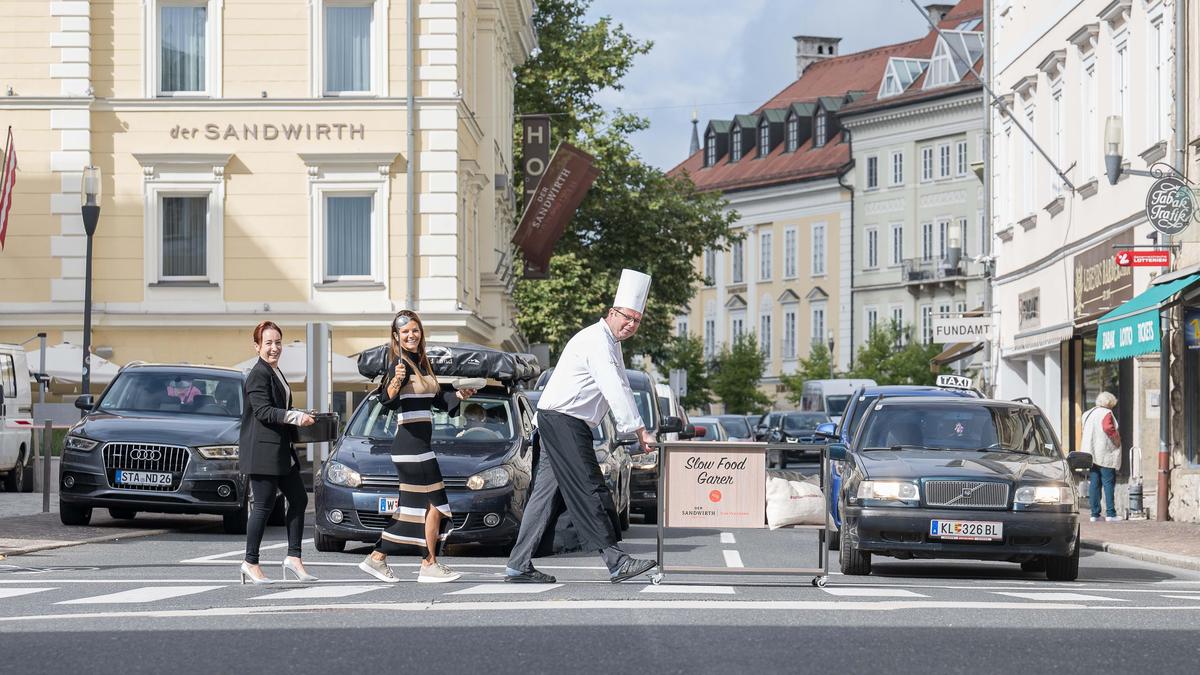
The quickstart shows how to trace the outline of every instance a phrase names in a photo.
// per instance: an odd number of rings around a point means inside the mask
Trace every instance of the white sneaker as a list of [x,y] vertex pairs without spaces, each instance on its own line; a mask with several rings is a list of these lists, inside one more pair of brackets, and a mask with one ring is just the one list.
[[418,583],[442,583],[455,581],[461,577],[461,573],[456,572],[439,562],[429,565],[422,565],[418,578]]
[[1122,520],[1121,518],[1116,516],[1111,516],[1113,517],[1106,517],[1105,520],[1109,522],[1118,522]]
[[368,555],[366,559],[358,565],[360,569],[379,580],[388,583],[398,583],[399,579],[395,577],[390,568],[386,563],[386,559],[382,560],[378,560]]
[[1101,520],[1101,518],[1096,516],[1092,516],[1091,518],[1090,516],[1090,522],[1097,522]]

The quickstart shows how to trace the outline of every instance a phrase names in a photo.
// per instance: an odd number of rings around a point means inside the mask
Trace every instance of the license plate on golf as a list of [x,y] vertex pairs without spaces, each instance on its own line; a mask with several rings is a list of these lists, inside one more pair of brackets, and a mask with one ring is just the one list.
[[397,510],[399,498],[397,497],[380,497],[378,501],[378,513],[383,514],[389,514],[393,513]]
[[170,486],[172,482],[172,473],[119,470],[115,471],[115,483],[119,485],[142,486]]
[[987,541],[997,541],[1003,539],[1003,526],[1002,522],[984,521],[931,520],[929,533],[931,537],[950,540]]

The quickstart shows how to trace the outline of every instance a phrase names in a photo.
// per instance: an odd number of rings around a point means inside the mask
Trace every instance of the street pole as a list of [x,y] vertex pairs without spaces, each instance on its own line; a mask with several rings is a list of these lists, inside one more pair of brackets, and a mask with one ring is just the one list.
[[[992,205],[992,165],[991,158],[992,108],[987,94],[982,97],[985,126],[981,160],[984,164],[982,175],[983,189],[983,233],[980,244],[980,257],[983,262],[983,272],[985,288],[984,297],[984,316],[995,318],[993,314],[993,267],[991,259]],[[990,83],[989,79],[992,75],[993,31],[993,0],[985,0],[985,19],[983,28],[986,39],[982,74],[984,81]],[[985,394],[992,396],[995,392],[995,381],[999,366],[993,368],[993,358],[999,356],[997,349],[994,355],[991,339],[984,342],[984,380]]]
[[81,211],[86,237],[83,345],[82,361],[81,394],[87,396],[90,392],[90,358],[91,344],[93,240],[100,213],[100,172],[98,168],[89,166],[83,172],[81,196],[83,200]]

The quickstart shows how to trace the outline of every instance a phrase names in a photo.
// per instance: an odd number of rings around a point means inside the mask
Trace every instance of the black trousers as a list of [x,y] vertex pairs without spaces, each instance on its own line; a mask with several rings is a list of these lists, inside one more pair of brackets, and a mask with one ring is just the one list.
[[285,476],[249,474],[249,483],[253,501],[253,509],[248,518],[245,561],[252,564],[259,564],[259,550],[268,518],[274,506],[277,491],[281,491],[287,504],[285,519],[288,539],[287,556],[301,558],[301,542],[303,537],[304,517],[308,499],[298,466],[293,465],[290,473]]

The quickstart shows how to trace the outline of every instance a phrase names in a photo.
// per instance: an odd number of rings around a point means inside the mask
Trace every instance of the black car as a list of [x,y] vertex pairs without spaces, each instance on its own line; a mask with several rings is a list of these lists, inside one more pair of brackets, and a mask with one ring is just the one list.
[[237,465],[244,376],[241,371],[207,366],[138,364],[124,367],[94,403],[90,395],[80,396],[75,405],[87,414],[70,429],[65,439],[59,475],[61,521],[68,525],[88,525],[94,508],[107,508],[114,518],[133,519],[138,512],[222,514],[225,533],[245,533],[247,509],[246,487]]
[[[460,406],[456,418],[435,410],[431,443],[441,470],[453,519],[447,543],[510,547],[515,542],[530,486],[533,461],[533,410],[523,391],[491,379],[488,384]],[[314,482],[315,522],[315,545],[318,551],[342,551],[347,541],[375,542],[388,523],[398,501],[399,481],[390,453],[399,413],[383,407],[374,393],[359,405]]]
[[1072,471],[1085,471],[1092,461],[1086,453],[1064,453],[1044,414],[1034,405],[976,398],[924,397],[881,398],[869,408],[850,445],[830,443],[829,458],[844,462],[842,484],[838,494],[842,516],[840,563],[843,574],[869,575],[873,555],[901,558],[953,558],[1019,562],[1026,571],[1044,571],[1050,580],[1071,581],[1078,576],[1079,550],[1078,513]]
[[824,436],[819,435],[816,430],[819,425],[830,422],[831,418],[823,412],[783,412],[770,414],[770,425],[767,430],[764,440],[772,446],[768,451],[768,462],[771,467],[785,468],[790,462],[816,462],[820,460],[821,451],[827,440]]

